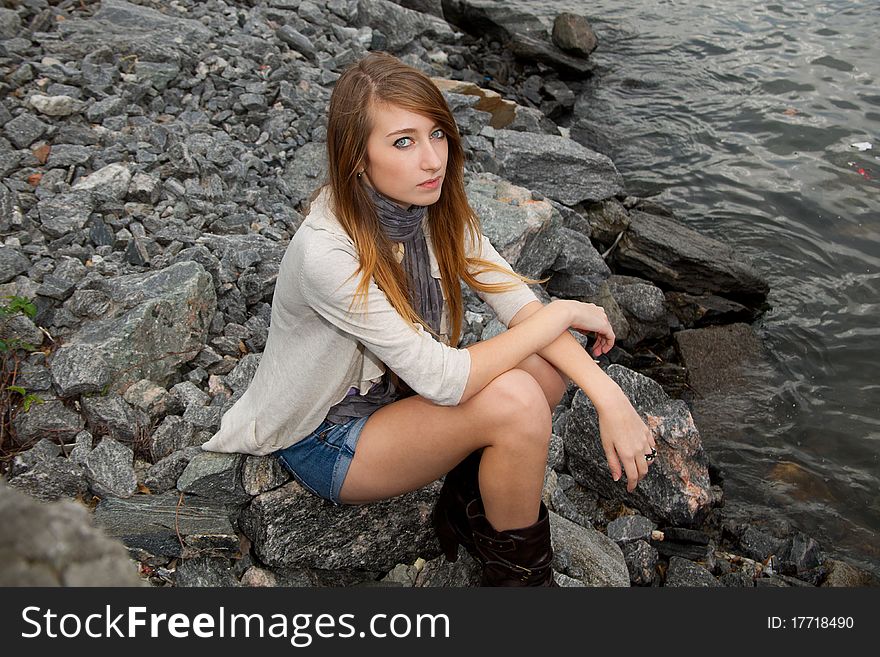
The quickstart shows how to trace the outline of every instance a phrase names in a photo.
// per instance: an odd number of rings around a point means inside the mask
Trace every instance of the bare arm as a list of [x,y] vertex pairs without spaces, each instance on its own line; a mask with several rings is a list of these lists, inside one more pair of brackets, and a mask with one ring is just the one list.
[[569,328],[573,319],[570,307],[564,301],[558,300],[543,306],[527,318],[508,330],[487,340],[467,346],[471,359],[470,374],[463,394],[459,403],[463,403],[479,392],[496,377],[512,369],[525,358],[544,349]]
[[[569,331],[565,330],[552,342],[537,353],[577,384],[590,399],[598,412],[601,443],[609,465],[610,474],[616,482],[626,471],[628,491],[632,492],[640,480],[647,475],[648,468],[644,455],[657,446],[652,434],[618,385],[600,369],[593,359]],[[517,329],[520,325],[540,315],[546,307],[539,301],[527,304],[511,319],[509,331]],[[610,342],[605,336],[598,334],[596,343],[593,348],[596,356],[606,352],[613,346],[613,336]]]
[[[618,385],[606,375],[589,354],[568,330],[564,330],[546,347],[536,352],[556,368],[561,375],[566,376],[581,388],[600,412],[607,406],[620,403],[623,394]],[[521,308],[510,322],[510,329],[538,313],[545,307],[541,301],[535,301]]]

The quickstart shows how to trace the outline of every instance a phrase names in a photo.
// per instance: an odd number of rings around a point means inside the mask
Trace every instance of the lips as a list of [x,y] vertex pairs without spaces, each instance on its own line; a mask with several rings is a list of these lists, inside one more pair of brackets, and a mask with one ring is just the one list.
[[435,182],[439,180],[440,178],[439,176],[425,181],[424,181],[418,185],[420,186],[427,185]]

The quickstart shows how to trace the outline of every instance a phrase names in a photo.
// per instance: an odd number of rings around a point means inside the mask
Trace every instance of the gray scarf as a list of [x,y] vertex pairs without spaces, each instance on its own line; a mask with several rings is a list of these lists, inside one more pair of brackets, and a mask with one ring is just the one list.
[[386,234],[393,242],[402,242],[404,246],[404,255],[402,264],[410,282],[410,301],[413,307],[439,336],[443,301],[441,283],[431,275],[427,243],[424,234],[422,221],[426,215],[427,207],[414,205],[407,209],[402,208],[369,185],[365,185],[374,203],[380,223]]

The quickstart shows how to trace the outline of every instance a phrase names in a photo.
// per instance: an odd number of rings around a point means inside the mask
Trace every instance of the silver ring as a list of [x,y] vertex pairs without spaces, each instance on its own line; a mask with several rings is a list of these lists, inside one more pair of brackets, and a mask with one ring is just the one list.
[[655,458],[657,453],[656,449],[652,448],[652,452],[650,454],[646,455],[645,456],[646,461],[651,462]]

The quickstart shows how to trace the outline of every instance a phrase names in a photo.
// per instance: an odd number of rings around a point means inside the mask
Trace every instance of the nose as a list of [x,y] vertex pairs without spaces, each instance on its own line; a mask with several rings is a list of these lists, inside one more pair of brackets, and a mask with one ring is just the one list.
[[435,172],[442,168],[443,164],[443,161],[440,150],[443,146],[440,144],[434,144],[429,141],[422,150],[422,166],[425,171]]

